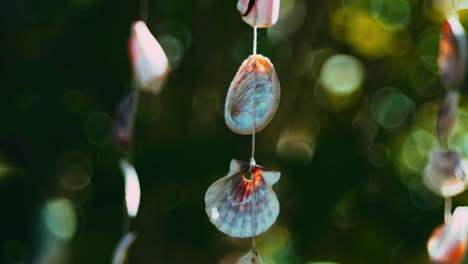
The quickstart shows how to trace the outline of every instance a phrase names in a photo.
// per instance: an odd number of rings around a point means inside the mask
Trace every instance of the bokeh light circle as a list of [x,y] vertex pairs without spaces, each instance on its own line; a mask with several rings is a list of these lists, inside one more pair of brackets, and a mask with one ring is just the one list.
[[331,94],[339,96],[347,96],[357,91],[361,86],[365,75],[364,68],[361,62],[353,56],[341,54],[331,56],[327,59],[322,68],[320,76],[321,81],[325,89]]
[[413,104],[411,100],[404,94],[398,89],[393,87],[387,87],[378,91],[373,97],[371,103],[371,112],[373,117],[375,121],[383,127],[389,129],[395,128],[403,124],[407,119],[409,115],[413,109]]
[[91,162],[88,157],[84,154],[79,152],[66,152],[58,159],[56,171],[58,180],[60,185],[67,190],[72,191],[78,191],[83,189],[88,186],[91,180],[93,172],[93,167]]
[[43,215],[45,222],[46,227],[49,232],[57,238],[64,240],[69,240],[74,234],[76,230],[76,214],[72,204],[68,199],[59,198],[47,202]]

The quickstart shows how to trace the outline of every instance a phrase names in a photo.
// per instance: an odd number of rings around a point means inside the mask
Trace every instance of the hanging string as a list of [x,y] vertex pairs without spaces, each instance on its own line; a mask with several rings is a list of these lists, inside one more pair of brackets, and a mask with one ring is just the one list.
[[446,199],[445,197],[445,204],[444,217],[444,221],[446,225],[451,219],[452,215],[452,201],[451,197],[447,197]]
[[131,113],[131,122],[130,126],[131,128],[131,132],[129,136],[129,144],[128,149],[126,153],[126,157],[127,161],[133,164],[133,159],[134,139],[135,125],[137,117],[137,112],[139,101],[139,94],[140,96],[139,90],[136,84],[132,86],[133,92],[133,101]]
[[[255,109],[256,103],[256,74],[254,74],[254,80],[253,99],[253,104],[252,108],[253,114],[253,123],[252,142],[252,148],[251,159],[254,159],[255,151],[255,143],[256,123],[256,113]],[[257,28],[255,25],[254,29],[253,44],[253,54],[256,55],[257,53]],[[256,67],[256,66],[257,65],[253,66]]]
[[458,1],[456,0],[451,0],[452,5],[451,8],[452,15],[453,15],[457,16],[458,14]]
[[140,3],[140,18],[143,22],[147,23],[148,15],[148,0],[141,0]]
[[[255,188],[256,190],[255,181],[256,177],[254,167],[255,169],[256,163],[254,158],[255,154],[255,150],[256,122],[256,90],[257,86],[255,69],[256,65],[254,65],[254,84],[252,96],[253,96],[252,105],[253,120],[252,143],[252,148],[250,165],[252,176],[251,174],[252,188],[252,199],[253,203],[251,219],[252,219],[251,223],[252,235],[252,251],[256,253],[256,249],[255,232],[256,234],[255,225],[255,218],[256,214],[255,209],[256,209]],[[256,55],[257,53],[257,26],[254,26],[253,31],[253,54]],[[255,11],[255,16],[257,13]]]
[[256,55],[257,53],[257,26],[254,26],[253,31],[254,29],[253,42],[253,54]]

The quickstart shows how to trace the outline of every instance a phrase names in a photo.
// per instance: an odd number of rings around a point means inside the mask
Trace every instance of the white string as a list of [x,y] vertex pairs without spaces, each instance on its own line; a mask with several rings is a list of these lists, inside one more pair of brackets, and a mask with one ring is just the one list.
[[458,16],[458,1],[456,0],[452,0],[451,2],[452,4],[451,9],[452,15]]
[[256,243],[255,239],[256,229],[255,224],[256,214],[255,209],[256,211],[256,206],[255,187],[256,189],[255,182],[255,177],[256,179],[255,173],[255,169],[256,163],[255,165],[255,161],[252,157],[250,164],[250,168],[252,187],[252,205],[253,203],[251,214],[251,220],[252,240],[252,251],[254,251],[255,253],[256,247]]
[[[256,105],[256,75],[254,72],[254,78],[253,97],[252,109],[253,113],[253,123],[252,142],[252,148],[251,159],[254,159],[255,151],[256,122],[256,109],[255,111]],[[256,55],[257,47],[257,28],[255,25],[254,29],[253,44],[253,54]]]
[[445,198],[445,204],[444,217],[444,221],[446,225],[451,219],[452,215],[451,210],[452,212],[452,199],[450,197],[446,197],[448,198]]
[[256,55],[257,53],[257,26],[254,26],[253,30],[254,28],[253,44],[253,54]]
[[[256,249],[255,232],[256,234],[255,225],[255,211],[256,207],[255,192],[255,170],[256,163],[254,158],[255,154],[255,148],[256,118],[256,86],[257,86],[255,69],[256,65],[254,65],[254,70],[253,68],[254,74],[253,97],[252,104],[253,120],[252,143],[252,149],[250,165],[252,176],[251,174],[252,188],[252,199],[253,203],[251,219],[252,219],[251,223],[252,235],[252,250],[254,253]],[[257,53],[257,26],[254,26],[253,31],[254,29],[253,40],[253,54],[256,55]]]

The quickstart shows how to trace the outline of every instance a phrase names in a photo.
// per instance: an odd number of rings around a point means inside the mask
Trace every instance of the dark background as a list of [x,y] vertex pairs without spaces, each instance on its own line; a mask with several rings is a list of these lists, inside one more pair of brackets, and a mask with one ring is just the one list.
[[[421,176],[429,150],[436,145],[433,135],[435,114],[444,91],[437,75],[438,32],[443,16],[428,0],[331,1],[282,0],[282,16],[272,31],[259,30],[259,53],[269,57],[276,68],[282,88],[280,107],[272,123],[258,135],[256,160],[260,165],[282,171],[281,179],[274,187],[282,206],[276,225],[258,239],[260,254],[271,263],[311,263],[322,261],[350,264],[373,263],[427,263],[425,244],[432,230],[442,222],[443,202],[423,187]],[[1,61],[0,134],[0,263],[110,263],[115,246],[123,234],[123,178],[119,169],[120,155],[111,140],[111,122],[118,102],[132,89],[132,75],[128,54],[129,25],[139,18],[139,1],[104,0],[34,1],[16,0],[0,4]],[[223,108],[228,86],[241,63],[251,52],[251,28],[241,20],[234,1],[197,0],[158,0],[149,2],[147,25],[168,54],[172,69],[161,95],[142,94],[135,131],[135,166],[139,174],[142,191],[140,211],[132,226],[139,236],[130,253],[130,263],[225,263],[248,249],[250,241],[232,239],[216,230],[204,212],[204,194],[210,184],[227,173],[231,158],[249,161],[250,137],[234,134],[224,125]],[[365,80],[349,100],[325,95],[318,79],[322,63],[332,54],[351,54],[363,64]],[[51,239],[45,223],[46,205],[59,198],[72,202],[76,225],[68,239]],[[462,97],[460,121],[451,145],[465,154],[467,149],[465,102]],[[59,178],[77,168],[88,182],[76,188],[65,188]],[[374,96],[385,87],[395,87],[396,93],[384,94],[386,106],[381,108]],[[454,199],[455,206],[466,204],[468,196],[462,195]],[[65,228],[69,226],[66,218],[58,223]],[[298,136],[287,142],[287,133]]]

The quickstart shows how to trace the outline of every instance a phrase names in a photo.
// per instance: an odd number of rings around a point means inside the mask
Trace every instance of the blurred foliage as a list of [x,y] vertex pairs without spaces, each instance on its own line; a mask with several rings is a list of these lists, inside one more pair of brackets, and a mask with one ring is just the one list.
[[[326,1],[282,0],[279,23],[268,30],[259,30],[259,53],[269,57],[275,66],[282,86],[282,95],[279,109],[272,123],[258,135],[257,162],[263,166],[282,171],[282,176],[275,189],[281,204],[281,212],[276,225],[258,239],[260,255],[270,263],[292,263],[428,263],[425,247],[428,236],[443,220],[443,201],[425,189],[420,177],[430,149],[438,146],[434,137],[436,115],[443,91],[437,72],[439,29],[449,1],[387,0],[342,0]],[[2,79],[0,147],[0,200],[2,209],[0,251],[0,263],[110,263],[114,249],[123,233],[123,178],[119,169],[119,154],[111,140],[111,122],[118,102],[133,86],[127,46],[131,23],[139,18],[138,1],[105,0],[35,1],[17,0],[2,4]],[[240,19],[235,1],[214,1],[150,0],[148,25],[167,53],[173,69],[162,95],[142,95],[136,127],[135,163],[142,187],[142,202],[139,214],[133,224],[138,237],[130,253],[130,263],[230,263],[248,249],[249,240],[232,239],[222,234],[209,222],[204,209],[204,193],[210,184],[227,173],[231,158],[249,160],[251,138],[234,134],[225,126],[223,118],[224,100],[229,84],[241,63],[251,52],[252,29]],[[457,130],[450,143],[466,157],[468,153],[468,101],[462,96]],[[454,199],[455,206],[467,204],[468,196],[464,194]],[[468,12],[459,12],[463,24],[468,23]]]

